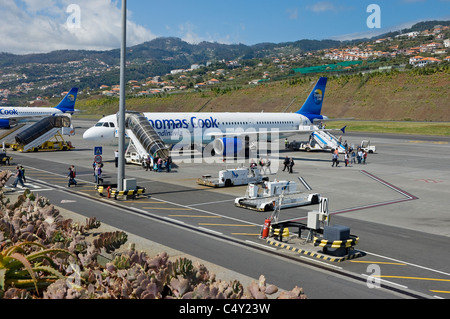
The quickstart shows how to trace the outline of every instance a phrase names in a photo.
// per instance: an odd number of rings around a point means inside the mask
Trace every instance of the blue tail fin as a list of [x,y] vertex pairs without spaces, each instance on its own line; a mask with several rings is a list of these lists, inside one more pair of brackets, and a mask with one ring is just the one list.
[[72,113],[74,112],[74,108],[77,96],[78,88],[72,88],[55,108],[59,109],[60,110],[65,113]]
[[321,77],[318,81],[300,110],[299,109],[296,113],[303,115],[307,117],[312,121],[315,119],[320,119],[324,118],[320,115],[322,107],[323,100],[324,98],[327,79],[326,77]]

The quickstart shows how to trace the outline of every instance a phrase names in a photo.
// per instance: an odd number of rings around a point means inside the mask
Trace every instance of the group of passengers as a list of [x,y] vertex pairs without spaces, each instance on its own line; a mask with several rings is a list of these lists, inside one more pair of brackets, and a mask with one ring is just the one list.
[[149,154],[145,160],[145,165],[144,167],[146,171],[151,170],[149,171],[160,172],[165,168],[166,172],[170,172],[172,169],[172,160],[171,156],[167,157],[163,159],[162,157],[155,157],[152,162],[152,160]]
[[270,159],[267,157],[265,161],[261,158],[258,160],[258,164],[257,165],[253,159],[252,159],[250,163],[250,167],[252,170],[259,167],[259,168],[261,172],[262,173],[266,174],[268,170],[269,175],[270,174],[272,174],[271,169],[270,167],[271,163]]
[[[346,167],[350,164],[366,164],[367,162],[367,158],[368,154],[366,150],[364,150],[359,147],[358,146],[356,150],[351,147],[347,145],[345,145],[344,159],[345,167]],[[337,168],[339,164],[339,151],[338,149],[334,149],[333,151],[332,149],[332,167],[336,166]]]

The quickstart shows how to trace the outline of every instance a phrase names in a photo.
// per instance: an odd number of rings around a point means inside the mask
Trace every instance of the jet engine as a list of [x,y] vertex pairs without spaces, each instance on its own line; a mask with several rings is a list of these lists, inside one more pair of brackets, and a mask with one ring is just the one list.
[[0,119],[0,128],[10,128],[10,124],[11,124],[9,120],[7,119]]
[[218,138],[214,140],[213,147],[215,154],[226,156],[232,156],[236,155],[242,151],[244,147],[243,143],[241,139],[237,137],[235,137],[229,138],[225,137],[223,138]]

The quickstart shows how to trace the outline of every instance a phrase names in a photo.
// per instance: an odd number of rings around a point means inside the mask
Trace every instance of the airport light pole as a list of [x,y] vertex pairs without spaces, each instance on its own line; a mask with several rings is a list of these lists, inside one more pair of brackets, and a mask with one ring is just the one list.
[[126,0],[122,0],[122,34],[121,47],[120,70],[120,101],[118,117],[118,133],[119,143],[118,148],[119,154],[118,165],[117,188],[118,191],[123,191],[123,182],[125,178],[125,109],[126,111],[125,102],[125,93],[126,88],[125,81],[126,55]]

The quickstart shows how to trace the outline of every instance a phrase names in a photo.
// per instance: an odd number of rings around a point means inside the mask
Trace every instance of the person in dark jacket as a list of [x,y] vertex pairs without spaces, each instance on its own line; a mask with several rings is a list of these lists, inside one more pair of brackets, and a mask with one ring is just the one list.
[[295,163],[294,162],[293,158],[291,156],[289,163],[289,173],[293,173],[293,167]]
[[287,168],[289,172],[289,164],[290,162],[288,157],[286,155],[286,157],[283,163],[284,165],[284,167],[282,171],[285,171]]

